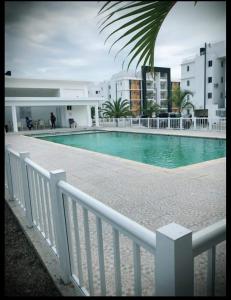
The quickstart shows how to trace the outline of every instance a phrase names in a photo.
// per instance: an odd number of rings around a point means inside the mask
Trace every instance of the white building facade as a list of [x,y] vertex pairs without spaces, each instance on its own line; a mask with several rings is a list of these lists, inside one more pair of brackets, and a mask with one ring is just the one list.
[[206,109],[209,117],[224,116],[226,109],[226,45],[224,41],[211,44],[207,44],[202,48],[200,50],[200,55],[196,55],[195,57],[186,59],[181,63],[181,89],[185,90],[189,90],[193,92],[193,96],[188,96],[188,99],[195,105],[195,113]]
[[56,117],[56,123],[57,127],[69,127],[70,125],[69,119],[73,119],[77,126],[92,126],[91,109],[94,106],[95,114],[95,125],[98,126],[98,108],[101,104],[103,98],[96,95],[89,97],[88,92],[90,82],[86,81],[56,80],[15,78],[5,76],[5,123],[12,131],[16,132],[20,129],[26,129],[25,117],[29,117],[34,121],[43,121],[42,124],[49,126],[50,113],[53,112]]

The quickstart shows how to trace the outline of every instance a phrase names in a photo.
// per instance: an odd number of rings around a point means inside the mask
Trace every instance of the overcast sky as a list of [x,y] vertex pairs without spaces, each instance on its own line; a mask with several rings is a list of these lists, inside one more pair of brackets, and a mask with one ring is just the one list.
[[[109,80],[112,75],[122,70],[122,62],[128,51],[122,52],[115,61],[114,57],[117,51],[127,40],[115,46],[110,54],[107,54],[113,39],[104,45],[104,41],[109,31],[99,35],[97,13],[102,6],[104,2],[92,1],[51,1],[44,2],[40,1],[5,1],[5,71],[11,70],[14,77],[35,78],[48,78],[98,81]],[[199,48],[203,46],[205,42],[213,42],[226,40],[226,1],[200,1],[194,6],[194,1],[183,1],[176,4],[166,18],[160,30],[156,41],[155,56],[155,66],[164,67],[170,67],[172,80],[180,80],[180,65],[183,59],[199,53]]]

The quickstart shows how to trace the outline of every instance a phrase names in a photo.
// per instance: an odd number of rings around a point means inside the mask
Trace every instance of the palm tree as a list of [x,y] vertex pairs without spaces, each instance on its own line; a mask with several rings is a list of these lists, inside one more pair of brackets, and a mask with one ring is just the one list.
[[129,101],[127,100],[122,100],[120,97],[117,101],[117,99],[112,102],[108,101],[104,102],[102,106],[102,112],[104,117],[112,118],[116,118],[116,126],[118,126],[118,122],[117,118],[130,116],[131,114]]
[[[101,21],[99,28],[101,32],[116,22],[124,20],[123,24],[109,34],[105,42],[116,33],[121,30],[126,29],[124,33],[112,43],[109,53],[111,49],[117,42],[131,34],[130,40],[117,52],[116,56],[125,48],[133,43],[135,43],[127,56],[133,55],[132,56],[128,64],[127,69],[135,58],[138,58],[136,70],[140,63],[143,65],[150,65],[153,74],[154,68],[154,49],[157,36],[161,26],[167,15],[170,11],[177,1],[151,1],[153,2],[145,1],[107,1],[101,8],[98,13],[99,16],[108,12]],[[116,15],[117,17],[113,19]],[[125,59],[123,63],[124,65]]]
[[183,108],[187,106],[188,105],[192,106],[194,110],[194,106],[188,99],[187,101],[186,96],[190,95],[193,96],[193,92],[192,92],[188,90],[182,90],[178,85],[174,90],[173,88],[172,97],[172,101],[178,109],[179,112],[181,112]]
[[155,113],[159,112],[160,108],[160,107],[157,103],[152,100],[148,100],[147,103],[147,108],[145,109],[143,109],[144,114],[148,116],[146,117],[152,118],[153,113]]

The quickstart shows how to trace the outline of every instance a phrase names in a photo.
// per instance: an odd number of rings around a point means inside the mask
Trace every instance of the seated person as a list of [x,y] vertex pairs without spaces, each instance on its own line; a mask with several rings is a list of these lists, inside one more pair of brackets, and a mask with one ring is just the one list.
[[74,128],[77,127],[77,124],[73,118],[69,118],[69,125],[71,129],[72,126],[72,124]]
[[33,126],[32,120],[28,117],[26,117],[26,124],[29,130],[31,130],[31,129]]

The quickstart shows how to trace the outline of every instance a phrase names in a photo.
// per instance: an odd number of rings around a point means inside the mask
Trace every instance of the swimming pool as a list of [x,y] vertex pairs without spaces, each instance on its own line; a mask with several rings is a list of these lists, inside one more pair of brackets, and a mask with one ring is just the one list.
[[223,139],[201,138],[164,135],[118,132],[96,132],[98,133],[77,134],[53,136],[41,137],[37,137],[37,138],[53,142],[93,151],[123,158],[170,169],[219,158],[226,156],[226,141]]

